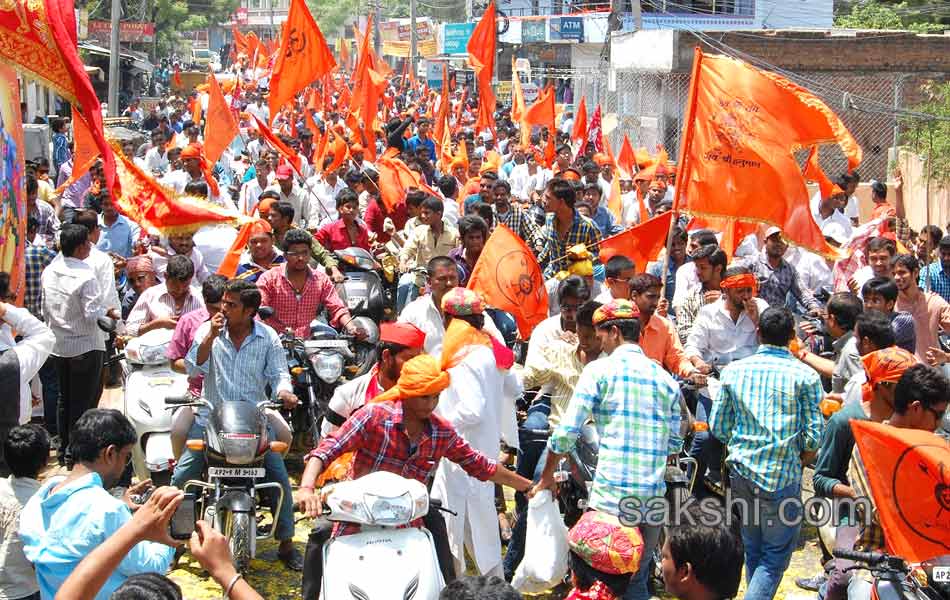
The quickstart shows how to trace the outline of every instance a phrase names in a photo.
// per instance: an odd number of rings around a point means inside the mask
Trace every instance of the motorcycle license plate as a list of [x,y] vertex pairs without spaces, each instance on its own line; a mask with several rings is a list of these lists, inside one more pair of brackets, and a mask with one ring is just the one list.
[[333,339],[328,339],[326,340],[309,340],[305,342],[305,347],[309,349],[336,348],[345,348],[349,347],[349,340]]
[[933,566],[933,581],[936,583],[950,583],[950,567],[946,566]]
[[209,477],[226,478],[263,478],[265,475],[265,468],[233,467],[208,467],[208,473]]

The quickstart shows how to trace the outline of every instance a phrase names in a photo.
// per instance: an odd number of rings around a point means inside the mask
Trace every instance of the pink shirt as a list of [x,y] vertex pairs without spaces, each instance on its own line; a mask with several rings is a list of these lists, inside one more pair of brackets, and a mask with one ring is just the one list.
[[160,284],[147,289],[141,294],[126,320],[127,330],[130,335],[135,336],[139,335],[140,326],[159,318],[175,316],[179,317],[205,306],[200,294],[192,287],[180,310],[176,309],[176,302],[168,292],[165,284]]
[[915,354],[919,360],[926,363],[926,353],[930,347],[939,347],[938,334],[940,330],[950,331],[950,305],[942,297],[935,293],[921,291],[917,298],[914,302],[909,302],[903,295],[899,295],[895,305],[895,312],[909,312],[914,320],[916,339],[916,350]]
[[[209,319],[210,315],[204,306],[181,317],[177,324],[171,341],[165,355],[172,361],[185,358],[193,343],[195,333],[200,326]],[[189,391],[200,396],[204,376],[200,374],[193,378],[189,378]]]

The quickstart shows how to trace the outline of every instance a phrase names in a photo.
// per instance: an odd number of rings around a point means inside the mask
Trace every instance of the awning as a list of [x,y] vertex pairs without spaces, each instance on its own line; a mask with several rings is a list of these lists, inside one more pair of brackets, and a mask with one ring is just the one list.
[[99,81],[104,81],[104,74],[101,68],[92,66],[84,65],[85,71],[90,78]]
[[[126,51],[120,52],[120,58],[128,63],[133,68],[147,73],[151,73],[153,69],[153,65],[149,62],[144,60],[141,57]],[[109,49],[89,42],[80,42],[78,45],[79,49],[84,50],[91,54],[98,56],[109,57],[111,54]]]

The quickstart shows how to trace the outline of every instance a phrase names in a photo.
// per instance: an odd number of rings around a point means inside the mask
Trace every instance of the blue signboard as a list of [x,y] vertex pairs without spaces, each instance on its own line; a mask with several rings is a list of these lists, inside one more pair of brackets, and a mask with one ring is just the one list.
[[466,47],[474,29],[475,23],[469,22],[467,23],[446,23],[444,26],[444,31],[443,54],[464,54],[467,52]]
[[551,41],[569,41],[584,42],[584,36],[583,17],[552,17],[550,20],[550,37]]

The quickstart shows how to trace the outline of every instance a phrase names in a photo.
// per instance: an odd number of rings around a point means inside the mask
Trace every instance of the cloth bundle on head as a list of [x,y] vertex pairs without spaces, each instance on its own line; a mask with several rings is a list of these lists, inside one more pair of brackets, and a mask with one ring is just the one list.
[[155,269],[151,258],[145,255],[129,257],[126,261],[126,272],[128,276],[138,273],[155,273]]
[[596,309],[593,315],[592,320],[595,326],[608,321],[619,319],[637,319],[641,316],[637,305],[630,300],[620,299],[614,299]]
[[[497,368],[508,369],[514,364],[514,356],[513,352],[484,330],[479,330],[463,319],[454,318],[446,329],[442,347],[442,369],[449,369],[459,364],[473,347],[484,346],[493,350]],[[454,317],[463,317],[484,314],[484,302],[477,293],[466,288],[456,287],[446,293],[441,302],[443,312]]]
[[892,346],[869,353],[861,358],[866,374],[866,381],[862,386],[862,400],[869,403],[872,398],[874,387],[878,384],[884,382],[896,383],[906,370],[918,362],[914,355],[899,347]]
[[568,542],[570,549],[595,570],[615,575],[637,572],[643,551],[644,542],[639,528],[623,526],[617,517],[600,511],[590,511],[584,513],[568,534]]
[[593,277],[593,255],[584,244],[578,244],[568,248],[566,256],[568,263],[568,268],[555,274],[555,278],[560,281],[571,275],[577,275],[583,277]]
[[385,322],[380,325],[380,341],[383,343],[397,345],[406,348],[423,348],[426,336],[423,331],[411,323],[393,322]]
[[272,206],[277,203],[277,199],[270,197],[268,197],[263,199],[257,204],[256,209],[257,213],[260,214],[267,212],[269,212]]
[[734,289],[751,288],[753,295],[757,295],[758,291],[758,283],[755,275],[748,273],[742,273],[744,274],[733,275],[722,280],[720,284],[722,289]]
[[184,147],[180,154],[180,160],[190,159],[194,159],[198,161],[199,165],[209,189],[210,196],[216,197],[220,195],[220,189],[218,183],[214,178],[212,174],[211,166],[205,158],[201,144],[193,143]]
[[374,398],[372,402],[396,401],[413,397],[436,395],[448,387],[450,383],[450,374],[442,369],[437,359],[430,354],[420,354],[404,363],[398,379],[396,385]]

